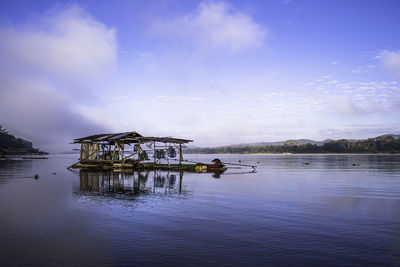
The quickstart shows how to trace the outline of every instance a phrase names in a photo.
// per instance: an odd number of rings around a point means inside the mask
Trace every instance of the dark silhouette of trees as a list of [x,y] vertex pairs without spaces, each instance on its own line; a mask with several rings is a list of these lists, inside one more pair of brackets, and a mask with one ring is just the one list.
[[32,143],[21,138],[18,138],[9,133],[1,124],[0,127],[0,150],[1,148],[3,152],[8,150],[13,153],[16,151],[23,152],[27,152],[34,153],[39,152],[38,150],[32,147]]
[[9,134],[4,127],[0,124],[0,135],[2,135]]

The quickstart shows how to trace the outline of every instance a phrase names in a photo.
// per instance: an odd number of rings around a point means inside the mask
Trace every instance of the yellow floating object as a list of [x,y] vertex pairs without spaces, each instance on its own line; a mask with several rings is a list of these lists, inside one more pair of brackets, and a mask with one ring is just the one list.
[[195,167],[195,171],[198,172],[207,172],[207,166],[203,165],[199,165]]

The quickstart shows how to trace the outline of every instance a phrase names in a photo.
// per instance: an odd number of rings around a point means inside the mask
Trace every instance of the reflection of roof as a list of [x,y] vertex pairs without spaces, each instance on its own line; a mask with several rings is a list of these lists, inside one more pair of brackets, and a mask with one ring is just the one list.
[[138,143],[139,141],[144,143],[147,142],[153,142],[174,143],[182,144],[184,143],[193,142],[193,140],[181,139],[169,137],[144,137],[133,130],[132,132],[119,133],[109,134],[98,134],[84,137],[75,139],[73,143],[77,143],[98,142],[109,142],[107,143],[118,141],[122,141],[125,143]]

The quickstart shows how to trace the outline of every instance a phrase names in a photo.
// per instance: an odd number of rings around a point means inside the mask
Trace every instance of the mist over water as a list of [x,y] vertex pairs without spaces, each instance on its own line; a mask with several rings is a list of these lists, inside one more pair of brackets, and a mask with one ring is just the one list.
[[[77,155],[50,155],[50,160],[26,160],[0,161],[0,265],[137,265],[141,264],[164,266],[222,266],[311,265],[395,266],[400,264],[400,155],[186,155],[189,160],[209,162],[216,157],[227,162],[259,165],[256,173],[250,173],[248,169],[230,169],[220,176],[209,173],[149,172],[114,173],[110,172],[69,171],[65,168],[75,162]],[[39,179],[34,179],[35,174],[40,175]]]

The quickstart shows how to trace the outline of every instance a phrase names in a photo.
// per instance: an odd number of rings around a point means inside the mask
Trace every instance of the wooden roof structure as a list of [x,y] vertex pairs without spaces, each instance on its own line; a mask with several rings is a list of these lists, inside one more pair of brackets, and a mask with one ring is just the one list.
[[129,132],[120,133],[106,134],[98,134],[84,137],[75,139],[73,143],[109,143],[122,142],[126,144],[133,143],[137,143],[156,142],[169,143],[182,144],[186,143],[193,142],[193,140],[184,139],[168,137],[145,137],[134,131]]

